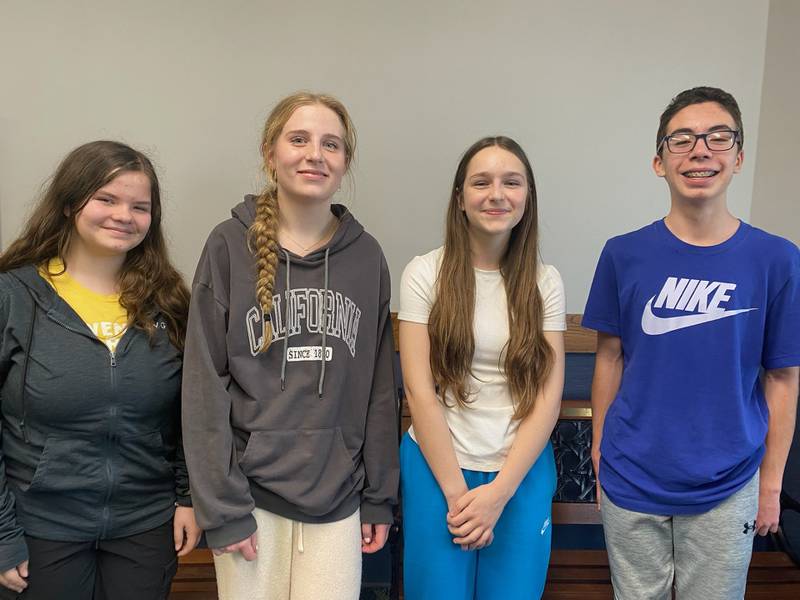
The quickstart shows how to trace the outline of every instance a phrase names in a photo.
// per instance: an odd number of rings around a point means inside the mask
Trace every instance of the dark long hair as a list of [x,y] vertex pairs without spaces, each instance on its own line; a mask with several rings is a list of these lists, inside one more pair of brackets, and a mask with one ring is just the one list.
[[179,349],[183,348],[188,310],[189,292],[180,275],[170,262],[161,227],[162,214],[159,183],[153,165],[145,155],[122,143],[111,141],[95,141],[77,147],[63,159],[24,227],[22,233],[0,256],[0,273],[26,265],[42,265],[52,258],[59,257],[66,263],[66,253],[75,228],[75,217],[96,191],[124,172],[141,172],[149,178],[151,189],[151,224],[143,241],[128,252],[119,275],[120,303],[127,310],[130,324],[147,332],[151,339],[155,330],[153,318],[158,312],[164,317],[171,342]]
[[538,233],[537,198],[532,168],[522,148],[511,137],[484,137],[469,148],[459,162],[454,179],[447,215],[444,249],[436,286],[436,299],[431,310],[429,325],[431,371],[443,401],[447,390],[451,391],[460,406],[469,404],[467,377],[470,373],[475,347],[473,324],[475,308],[475,277],[471,259],[467,217],[460,207],[468,166],[473,157],[484,148],[498,147],[515,155],[524,165],[528,188],[525,209],[521,220],[512,230],[500,267],[507,296],[509,339],[504,352],[503,367],[514,403],[514,419],[523,419],[533,408],[536,398],[552,368],[554,358],[552,349],[542,334],[543,304],[538,288]]

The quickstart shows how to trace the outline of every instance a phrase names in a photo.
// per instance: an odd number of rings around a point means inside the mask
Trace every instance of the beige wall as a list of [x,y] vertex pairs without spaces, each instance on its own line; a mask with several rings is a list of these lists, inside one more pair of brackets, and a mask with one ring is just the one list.
[[359,132],[359,150],[354,171],[355,190],[342,194],[356,215],[383,245],[396,287],[404,264],[413,256],[439,245],[446,199],[458,156],[477,137],[498,133],[513,135],[528,151],[538,179],[543,259],[558,266],[566,282],[570,312],[582,311],[597,257],[607,237],[644,225],[666,213],[667,187],[649,170],[658,115],[675,92],[699,84],[718,85],[734,93],[742,105],[748,136],[748,164],[731,189],[730,202],[735,213],[749,218],[769,7],[767,0],[580,1],[497,0],[492,2],[347,0],[263,1],[20,1],[0,0],[0,229],[5,245],[15,235],[42,183],[70,148],[96,138],[118,138],[150,153],[157,164],[166,195],[166,222],[176,263],[190,277],[207,233],[243,194],[259,188],[258,132],[271,104],[298,87],[325,90],[340,96],[350,109]]
[[800,244],[800,182],[797,169],[798,140],[800,140],[800,43],[800,3],[795,0],[771,0],[770,5],[758,147],[751,215],[752,223]]

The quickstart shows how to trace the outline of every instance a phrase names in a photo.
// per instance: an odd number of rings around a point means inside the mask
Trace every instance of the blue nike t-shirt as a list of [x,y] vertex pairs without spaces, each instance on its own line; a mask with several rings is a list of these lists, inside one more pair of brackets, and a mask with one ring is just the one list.
[[583,319],[583,326],[620,337],[624,356],[621,386],[605,417],[601,449],[600,479],[606,494],[617,505],[632,511],[666,515],[700,513],[709,510],[747,484],[761,464],[768,421],[768,411],[759,377],[760,370],[800,365],[800,250],[792,243],[742,222],[734,235],[723,243],[705,248],[681,242],[660,220],[641,229],[609,240],[600,256]]

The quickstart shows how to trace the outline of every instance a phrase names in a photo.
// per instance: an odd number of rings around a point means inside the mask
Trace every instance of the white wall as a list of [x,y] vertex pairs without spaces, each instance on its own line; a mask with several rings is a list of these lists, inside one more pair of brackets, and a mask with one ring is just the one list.
[[448,190],[460,152],[482,135],[501,133],[512,135],[527,149],[538,178],[544,259],[558,266],[567,284],[569,312],[582,312],[598,252],[606,238],[652,221],[667,212],[667,187],[649,170],[658,116],[675,92],[699,84],[715,84],[734,93],[742,106],[748,137],[748,159],[729,196],[734,213],[749,218],[767,28],[768,0],[646,1],[512,1],[476,2],[407,0],[403,2],[344,0],[340,2],[152,1],[129,2],[88,0],[27,2],[0,0],[0,213],[4,245],[16,235],[33,198],[63,155],[76,145],[97,138],[118,138],[148,152],[156,161],[166,194],[166,222],[176,264],[190,277],[207,233],[243,194],[259,188],[258,134],[269,108],[281,96],[300,88],[328,91],[343,98],[360,132],[354,192],[343,194],[356,215],[383,245],[396,285],[403,266],[414,255],[439,245]]
[[800,45],[800,4],[794,0],[772,0],[770,4],[769,19],[758,148],[758,155],[751,215],[753,224],[792,240],[800,245],[800,191],[798,191],[797,164],[798,141],[800,137]]

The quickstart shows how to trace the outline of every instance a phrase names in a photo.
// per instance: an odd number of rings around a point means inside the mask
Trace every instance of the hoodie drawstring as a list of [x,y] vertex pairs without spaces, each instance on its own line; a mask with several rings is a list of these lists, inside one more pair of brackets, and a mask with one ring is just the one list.
[[[326,366],[326,359],[327,323],[329,311],[327,304],[327,295],[329,284],[329,255],[330,249],[326,247],[324,259],[324,290],[322,298],[322,307],[321,324],[322,332],[321,365],[318,383],[318,396],[322,400]],[[284,321],[286,329],[286,334],[283,339],[283,348],[281,368],[281,391],[285,390],[286,371],[288,356],[289,320],[289,298],[291,287],[290,273],[291,261],[289,253],[285,250],[283,250],[286,261],[286,269],[285,288],[287,292],[287,298],[285,304],[285,310]]]
[[303,525],[303,522],[297,522],[298,527],[297,532],[298,530],[297,543],[297,548],[299,553],[304,553]]
[[30,328],[28,334],[24,360],[21,387],[21,413],[20,428],[22,432],[25,443],[30,442],[27,432],[25,421],[26,421],[26,383],[31,350],[37,311],[37,306],[36,301],[31,292],[27,290],[31,298],[32,304],[32,310]]
[[328,312],[327,299],[329,272],[329,247],[325,249],[324,271],[324,291],[322,301],[322,321],[321,319],[322,336],[321,368],[318,385],[318,391],[319,399],[322,399],[326,365],[326,344],[327,322]]
[[285,282],[286,296],[284,320],[286,331],[283,341],[283,354],[281,368],[281,391],[285,391],[285,379],[288,354],[289,322],[289,299],[291,287],[290,282],[290,269],[291,261],[289,253],[284,248],[283,252],[286,259],[286,275]]

